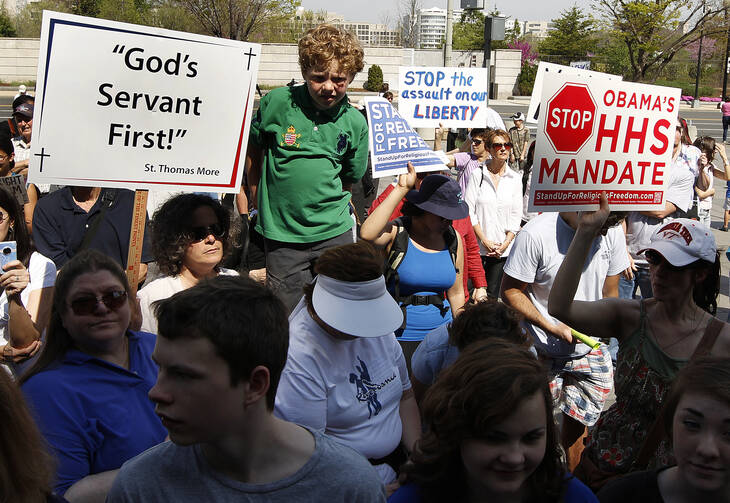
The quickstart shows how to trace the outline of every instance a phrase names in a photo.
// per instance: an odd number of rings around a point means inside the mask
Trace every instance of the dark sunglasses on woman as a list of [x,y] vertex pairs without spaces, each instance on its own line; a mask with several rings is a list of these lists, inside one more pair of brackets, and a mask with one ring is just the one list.
[[127,292],[123,290],[114,290],[106,293],[100,296],[83,296],[71,301],[70,306],[74,314],[78,316],[84,316],[92,314],[97,307],[100,301],[109,309],[114,311],[120,308],[127,300]]
[[202,241],[202,240],[206,239],[209,235],[213,235],[216,239],[222,239],[225,235],[225,231],[222,225],[218,223],[206,226],[191,227],[190,234],[194,242]]

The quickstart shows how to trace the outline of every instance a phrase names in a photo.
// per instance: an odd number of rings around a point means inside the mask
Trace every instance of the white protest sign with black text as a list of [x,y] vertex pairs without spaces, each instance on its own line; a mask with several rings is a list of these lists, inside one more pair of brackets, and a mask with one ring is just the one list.
[[487,121],[487,82],[488,74],[486,68],[403,67],[399,67],[398,108],[400,113],[412,127],[436,127],[440,123],[447,127],[484,127]]
[[29,180],[34,183],[143,189],[222,192],[239,192],[261,49],[259,45],[180,32],[44,11],[38,71]]
[[526,116],[526,122],[536,124],[538,121],[540,110],[543,82],[546,75],[551,74],[562,74],[563,78],[573,77],[571,76],[583,77],[591,79],[604,79],[622,81],[623,77],[615,75],[593,71],[579,66],[567,66],[541,61],[538,66],[530,102]]
[[606,191],[612,210],[638,211],[664,209],[664,189],[670,169],[680,95],[680,89],[602,79],[593,79],[553,74],[544,76],[542,101],[545,110],[540,116],[532,175],[529,211],[597,210],[600,191]]
[[407,162],[410,161],[418,172],[440,171],[446,169],[445,163],[446,159],[442,152],[434,152],[399,114],[397,110],[384,98],[368,98],[364,100],[367,113],[369,128],[369,147],[371,159],[373,178],[396,175],[407,172]]

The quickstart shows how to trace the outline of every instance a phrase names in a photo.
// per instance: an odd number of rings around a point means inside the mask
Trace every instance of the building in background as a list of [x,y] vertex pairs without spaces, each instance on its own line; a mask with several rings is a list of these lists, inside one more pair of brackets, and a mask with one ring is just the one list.
[[[426,9],[419,9],[417,16],[417,28],[418,42],[417,47],[421,49],[437,49],[441,48],[445,40],[446,32],[446,24],[447,10],[434,7]],[[453,18],[454,22],[458,22],[463,11],[459,9],[453,9]]]
[[522,33],[526,36],[531,36],[538,40],[542,40],[548,37],[548,32],[554,28],[554,24],[550,21],[526,21],[523,28]]
[[361,43],[365,46],[400,46],[401,41],[399,31],[390,29],[384,24],[379,24],[360,21],[355,21],[345,20],[343,16],[332,12],[318,12],[308,11],[301,7],[298,7],[294,18],[290,22],[298,33],[303,33],[312,28],[322,23],[326,22],[356,34]]

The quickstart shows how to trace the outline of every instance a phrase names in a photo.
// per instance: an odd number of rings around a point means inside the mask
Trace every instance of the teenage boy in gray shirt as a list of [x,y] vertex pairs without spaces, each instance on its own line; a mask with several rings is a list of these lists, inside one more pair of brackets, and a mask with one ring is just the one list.
[[378,476],[368,461],[355,451],[323,435],[277,418],[272,414],[277,385],[287,356],[288,340],[288,321],[285,307],[272,291],[245,277],[218,277],[180,292],[156,305],[159,333],[152,357],[160,367],[157,382],[149,394],[172,440],[150,449],[124,464],[106,502],[194,502],[205,501],[228,502],[385,502],[385,492]]

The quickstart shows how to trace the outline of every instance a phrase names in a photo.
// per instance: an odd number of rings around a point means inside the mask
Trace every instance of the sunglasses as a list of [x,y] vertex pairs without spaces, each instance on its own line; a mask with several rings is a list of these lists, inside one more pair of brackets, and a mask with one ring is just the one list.
[[97,307],[100,300],[108,309],[115,311],[120,308],[127,300],[127,292],[123,290],[115,290],[104,294],[100,296],[83,296],[71,301],[70,306],[74,314],[78,316],[84,316],[92,314]]
[[479,139],[472,139],[472,144],[477,146],[482,144],[483,142],[483,140]]
[[661,254],[653,250],[647,250],[644,254],[648,264],[655,266],[663,265],[662,267],[671,271],[678,271],[700,267],[702,266],[702,261],[698,260],[684,266],[677,266],[673,265],[666,260]]
[[513,146],[511,142],[503,143],[496,142],[496,143],[493,142],[490,146],[496,150],[499,150],[503,148],[503,147],[508,150],[510,150]]
[[216,224],[205,226],[192,227],[190,230],[190,234],[194,242],[204,241],[209,235],[213,235],[217,239],[221,239],[227,234],[223,227],[220,223],[216,223]]

